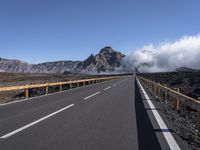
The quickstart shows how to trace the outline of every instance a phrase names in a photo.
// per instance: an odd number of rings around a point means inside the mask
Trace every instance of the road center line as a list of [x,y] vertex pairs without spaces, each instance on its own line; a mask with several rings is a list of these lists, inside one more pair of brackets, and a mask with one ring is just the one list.
[[86,100],[96,95],[101,93],[101,91],[100,91],[98,92],[97,92],[89,96],[84,98],[84,100]]
[[70,104],[72,105],[69,105],[57,111],[52,113],[37,120],[31,123],[24,126],[9,133],[5,135],[0,137],[0,139],[5,139],[13,135],[18,133],[19,132],[24,130],[40,122],[53,116],[71,107],[75,105],[74,104]]
[[113,87],[117,85],[115,84],[112,85]]
[[111,88],[111,86],[110,86],[106,88],[103,90],[105,91]]
[[115,84],[119,84],[125,81],[123,80],[122,80],[119,82]]
[[[158,124],[160,128],[163,132],[162,132],[171,150],[181,150],[179,146],[169,130],[161,117],[158,112],[155,108],[155,107],[149,97],[144,89],[141,84],[139,80],[137,78],[137,81],[144,95],[146,100],[147,100],[149,106],[152,110],[152,112],[154,116],[155,117]],[[169,132],[166,132],[167,131]]]

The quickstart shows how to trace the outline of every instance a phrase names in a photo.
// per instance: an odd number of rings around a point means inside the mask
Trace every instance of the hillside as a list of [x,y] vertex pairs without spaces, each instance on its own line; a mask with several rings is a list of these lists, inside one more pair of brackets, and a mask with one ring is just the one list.
[[99,53],[95,55],[91,54],[88,58],[83,61],[64,61],[48,62],[37,64],[31,64],[19,60],[15,60],[0,58],[0,72],[19,73],[93,73],[108,72],[112,72],[118,67],[120,67],[122,62],[125,55],[117,51],[116,51],[110,47],[106,47],[102,49],[101,49]]

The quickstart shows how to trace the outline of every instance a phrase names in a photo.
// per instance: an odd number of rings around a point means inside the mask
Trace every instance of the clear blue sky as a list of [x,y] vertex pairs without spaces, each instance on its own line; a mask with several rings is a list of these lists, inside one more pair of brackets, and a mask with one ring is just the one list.
[[20,59],[33,63],[60,60],[82,60],[92,53],[96,54],[103,47],[109,45],[115,49],[127,54],[137,48],[150,43],[158,43],[164,41],[172,41],[184,35],[197,35],[200,31],[200,0],[0,0],[0,57]]

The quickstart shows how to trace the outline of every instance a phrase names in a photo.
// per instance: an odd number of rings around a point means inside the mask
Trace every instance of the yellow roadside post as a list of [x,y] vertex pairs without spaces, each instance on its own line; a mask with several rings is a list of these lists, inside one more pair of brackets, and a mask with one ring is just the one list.
[[29,88],[25,89],[25,98],[27,99],[29,96],[29,89],[27,89]]
[[[49,89],[48,84],[45,88],[45,95],[47,95],[49,91]],[[47,83],[46,82],[46,84],[47,84]]]

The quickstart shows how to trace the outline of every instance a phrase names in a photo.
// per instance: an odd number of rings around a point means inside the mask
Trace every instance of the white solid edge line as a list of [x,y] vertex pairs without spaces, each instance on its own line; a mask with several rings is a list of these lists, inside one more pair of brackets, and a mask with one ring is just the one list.
[[86,100],[96,95],[101,93],[101,91],[100,91],[98,92],[97,92],[89,96],[84,98],[84,100]]
[[52,113],[37,120],[31,123],[24,126],[9,133],[0,137],[0,139],[5,139],[13,135],[18,133],[19,132],[24,130],[42,121],[55,115],[73,106],[74,106],[74,104],[70,104],[72,105],[69,105],[57,111]]
[[[167,127],[163,120],[156,109],[155,110],[155,106],[154,106],[146,92],[142,86],[139,80],[137,78],[137,81],[140,87],[141,88],[144,95],[149,105],[152,110],[151,110],[153,114],[156,119],[159,126],[162,131],[163,129],[163,132],[162,132],[171,150],[181,150],[179,146],[174,138]],[[170,132],[165,132],[168,131]]]
[[111,86],[110,86],[106,88],[103,90],[105,91],[111,88]]

